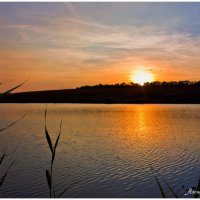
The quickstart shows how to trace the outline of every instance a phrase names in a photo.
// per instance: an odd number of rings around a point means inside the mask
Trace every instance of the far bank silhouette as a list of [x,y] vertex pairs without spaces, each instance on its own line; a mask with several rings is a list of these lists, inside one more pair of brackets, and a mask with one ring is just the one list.
[[104,84],[100,84],[91,86],[87,85],[79,87],[75,89],[50,90],[42,91],[25,92],[17,93],[10,93],[2,98],[1,98],[0,102],[3,103],[104,103],[108,104],[117,103],[175,103],[179,104],[188,103],[193,103],[200,104],[200,81],[190,81],[186,80],[184,81],[179,81],[161,82],[157,81],[153,82],[147,82],[142,86],[136,83],[131,82],[131,83]]

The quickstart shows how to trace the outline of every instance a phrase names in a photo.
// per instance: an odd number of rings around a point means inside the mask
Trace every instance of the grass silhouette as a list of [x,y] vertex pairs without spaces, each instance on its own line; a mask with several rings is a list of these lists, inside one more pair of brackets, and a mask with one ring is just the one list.
[[[0,189],[4,182],[6,177],[7,176],[10,169],[14,163],[16,161],[12,161],[8,168],[6,170],[3,174],[0,180]],[[24,118],[26,114],[24,114],[24,115],[15,121],[11,123],[5,127],[0,129],[0,133],[6,130],[14,125],[20,121]],[[24,82],[4,92],[0,94],[0,98],[8,94],[18,88],[25,84],[26,81],[24,81]],[[5,152],[4,152],[2,156],[0,158],[0,168],[4,162],[4,161],[6,157],[7,156]]]
[[162,198],[167,198],[167,197],[164,191],[164,188],[159,180],[159,178],[163,181],[169,190],[173,195],[173,198],[178,198],[178,195],[176,193],[165,179],[162,175],[158,173],[158,171],[154,169],[152,165],[150,167],[155,179],[158,186],[161,194],[162,196]]
[[45,113],[45,132],[46,138],[49,148],[51,152],[51,156],[50,171],[47,169],[46,172],[46,178],[48,183],[49,189],[50,196],[49,194],[50,199],[52,196],[52,190],[53,192],[53,197],[56,197],[55,191],[53,187],[53,165],[56,153],[56,149],[60,138],[62,123],[62,119],[60,123],[60,128],[59,133],[56,140],[55,144],[53,146],[51,138],[48,132],[46,122],[47,108],[46,106]]
[[64,193],[68,191],[68,189],[70,189],[72,185],[76,184],[81,181],[79,181],[75,182],[66,187],[60,194],[56,195],[56,192],[53,183],[53,166],[56,154],[56,150],[60,139],[61,133],[62,124],[62,120],[60,121],[59,132],[56,140],[54,145],[53,146],[52,140],[47,129],[47,107],[46,105],[45,114],[45,134],[49,149],[51,153],[51,158],[50,167],[50,171],[48,168],[46,171],[46,179],[48,184],[49,190],[49,197],[52,198],[52,197],[57,198],[61,197]]

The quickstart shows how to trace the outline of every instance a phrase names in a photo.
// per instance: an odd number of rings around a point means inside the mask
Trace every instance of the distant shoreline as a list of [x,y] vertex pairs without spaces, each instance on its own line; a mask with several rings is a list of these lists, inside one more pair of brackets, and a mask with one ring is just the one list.
[[14,93],[8,94],[4,96],[0,99],[0,103],[71,103],[94,104],[200,104],[200,86],[190,86],[174,87],[176,86],[167,87],[161,86],[163,87],[143,87],[139,87],[117,88],[80,88],[74,89],[56,90],[40,91],[28,92]]

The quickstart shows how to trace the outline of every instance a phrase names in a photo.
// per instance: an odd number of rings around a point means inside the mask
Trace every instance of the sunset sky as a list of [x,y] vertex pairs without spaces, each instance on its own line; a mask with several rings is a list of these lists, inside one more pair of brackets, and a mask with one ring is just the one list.
[[17,91],[39,90],[73,88],[83,85],[92,85],[102,83],[113,83],[130,82],[134,74],[138,70],[143,70],[154,75],[154,80],[164,81],[179,80],[200,80],[200,3],[163,3],[137,3],[135,2],[123,3],[84,2],[80,3],[73,2],[47,3],[28,2],[24,3],[14,2],[16,3],[0,2],[0,82],[2,83],[0,91],[3,91],[24,81],[29,78],[28,82]]

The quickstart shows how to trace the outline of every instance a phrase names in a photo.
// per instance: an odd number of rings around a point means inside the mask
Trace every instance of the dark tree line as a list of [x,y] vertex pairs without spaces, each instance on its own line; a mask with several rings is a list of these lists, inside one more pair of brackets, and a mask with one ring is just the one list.
[[76,89],[83,88],[124,88],[137,87],[140,85],[132,82],[130,83],[126,83],[122,82],[124,83],[109,84],[101,84],[90,86],[88,85],[82,86]]
[[183,81],[173,81],[165,82],[167,81],[160,82],[162,81],[147,82],[142,86],[136,83],[131,82],[129,83],[124,83],[108,84],[101,84],[90,86],[88,85],[82,86],[76,89],[91,88],[124,88],[141,87],[177,87],[194,86],[200,86],[200,81],[193,81],[185,80]]

